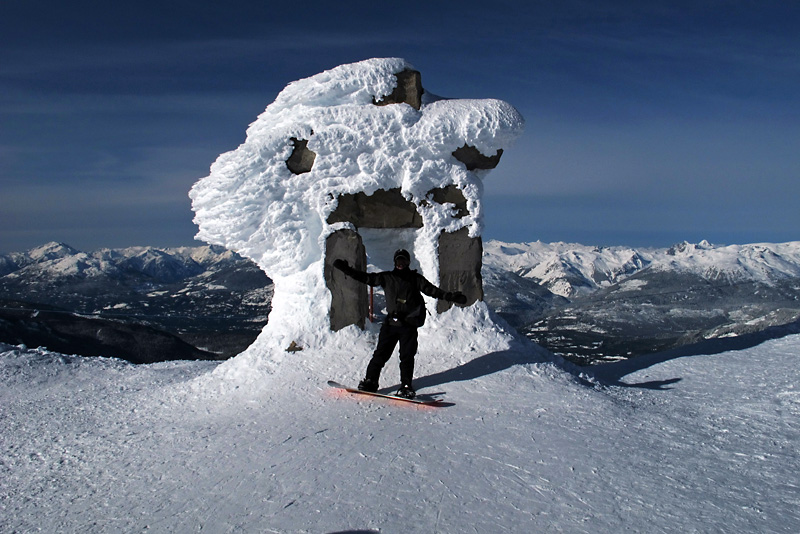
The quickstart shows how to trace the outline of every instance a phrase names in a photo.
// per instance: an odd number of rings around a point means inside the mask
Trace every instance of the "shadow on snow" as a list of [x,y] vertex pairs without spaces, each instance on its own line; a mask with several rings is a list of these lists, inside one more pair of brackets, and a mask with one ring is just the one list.
[[679,382],[682,378],[636,383],[628,383],[620,380],[625,376],[661,363],[682,357],[712,355],[730,351],[736,351],[748,349],[770,340],[784,337],[790,335],[800,333],[800,321],[784,325],[771,327],[759,332],[733,337],[710,339],[666,351],[605,364],[584,368],[585,371],[593,375],[597,380],[605,385],[624,387],[632,387],[648,389],[671,389],[666,386]]
[[511,350],[506,350],[487,354],[480,356],[451,369],[414,379],[414,384],[418,389],[434,387],[453,382],[467,381],[502,371],[517,365],[532,363],[537,361],[529,355]]

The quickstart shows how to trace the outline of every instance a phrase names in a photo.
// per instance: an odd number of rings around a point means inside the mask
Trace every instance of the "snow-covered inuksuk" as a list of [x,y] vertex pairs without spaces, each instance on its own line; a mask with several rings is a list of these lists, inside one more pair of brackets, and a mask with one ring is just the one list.
[[425,329],[436,328],[438,318],[456,312],[463,322],[487,321],[481,279],[483,208],[483,177],[497,165],[503,152],[522,133],[524,118],[508,103],[494,99],[445,99],[423,90],[420,73],[402,58],[367,60],[338,67],[289,84],[248,129],[246,141],[235,150],[222,154],[212,166],[210,175],[196,182],[190,193],[200,240],[227,247],[255,261],[275,283],[270,320],[251,351],[319,346],[341,332],[357,335],[368,328],[367,288],[332,268],[333,261],[341,257],[360,270],[392,268],[392,251],[403,247],[411,252],[413,266],[436,285],[463,292],[469,300],[464,308],[452,309],[448,302],[427,302],[430,319]]

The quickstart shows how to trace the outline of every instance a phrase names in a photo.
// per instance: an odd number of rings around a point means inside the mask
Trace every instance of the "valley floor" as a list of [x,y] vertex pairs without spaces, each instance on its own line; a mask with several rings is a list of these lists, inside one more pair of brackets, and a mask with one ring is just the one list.
[[[800,336],[790,336],[741,351],[627,362],[593,368],[598,378],[580,379],[541,359],[535,350],[480,357],[449,370],[434,372],[421,365],[417,385],[425,392],[443,392],[451,407],[429,408],[344,394],[324,386],[327,378],[355,381],[367,356],[339,351],[302,355],[302,360],[240,387],[208,377],[216,362],[176,362],[137,366],[111,359],[74,357],[4,346],[0,352],[0,532],[381,532],[386,533],[651,532],[800,532],[800,376]],[[325,376],[332,368],[323,362],[337,361],[353,371],[350,376]]]

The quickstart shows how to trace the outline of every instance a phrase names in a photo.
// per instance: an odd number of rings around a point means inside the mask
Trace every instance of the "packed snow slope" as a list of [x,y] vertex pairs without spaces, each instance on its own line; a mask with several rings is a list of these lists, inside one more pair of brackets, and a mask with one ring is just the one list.
[[[174,362],[137,366],[113,359],[74,357],[16,347],[0,346],[0,532],[259,532],[288,533],[379,532],[385,533],[654,532],[800,532],[800,390],[800,335],[772,340],[745,350],[660,354],[593,368],[598,378],[578,377],[535,346],[515,338],[504,351],[471,353],[441,336],[428,336],[440,341],[421,345],[417,384],[422,393],[441,393],[450,406],[430,408],[340,393],[324,385],[329,377],[352,384],[363,370],[372,345],[358,337],[353,343],[287,354],[270,372],[250,372],[247,379],[214,372],[214,362]],[[396,383],[397,360],[392,359],[382,385],[387,389]]]

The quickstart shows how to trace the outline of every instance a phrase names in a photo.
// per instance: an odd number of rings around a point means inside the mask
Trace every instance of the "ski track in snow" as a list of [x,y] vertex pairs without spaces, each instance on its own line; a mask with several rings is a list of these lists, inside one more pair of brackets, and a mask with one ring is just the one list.
[[[427,392],[444,392],[452,407],[430,408],[354,396],[326,387],[325,365],[311,353],[254,383],[233,387],[207,378],[212,362],[177,362],[137,366],[110,359],[68,357],[46,352],[5,347],[0,364],[0,532],[328,532],[359,531],[419,533],[576,532],[799,532],[800,528],[798,440],[800,407],[797,362],[800,336],[791,336],[742,351],[659,360],[623,362],[597,368],[607,386],[589,385],[547,362],[500,365],[461,379],[455,374],[421,376]],[[356,366],[350,381],[359,373],[362,359],[334,351],[323,358]],[[396,359],[388,363],[387,388]]]

